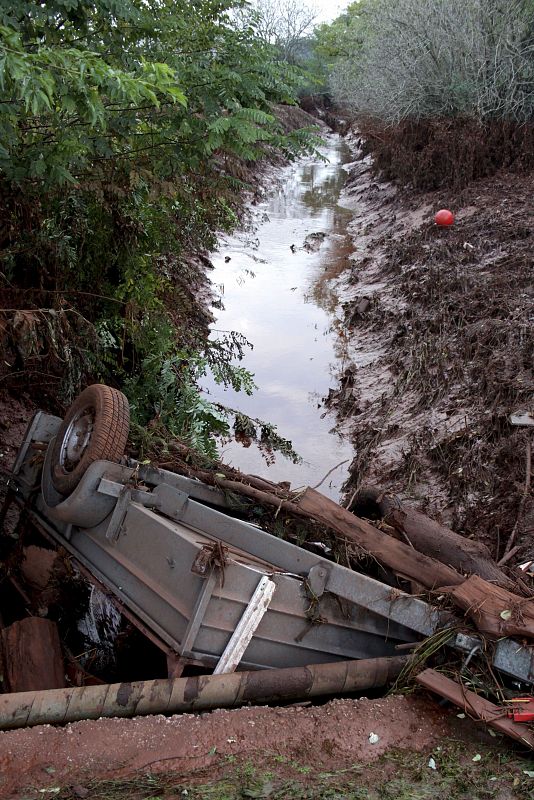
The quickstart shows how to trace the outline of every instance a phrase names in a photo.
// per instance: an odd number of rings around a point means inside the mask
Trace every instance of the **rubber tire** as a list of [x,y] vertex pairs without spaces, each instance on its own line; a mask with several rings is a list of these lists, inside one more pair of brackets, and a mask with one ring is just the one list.
[[[78,484],[89,466],[95,461],[102,460],[118,462],[124,454],[129,433],[130,413],[128,401],[122,392],[102,384],[93,384],[84,390],[76,399],[68,410],[55,438],[51,471],[52,482],[56,490],[64,496],[71,494]],[[72,470],[66,471],[61,463],[61,450],[63,441],[72,420],[84,408],[92,408],[94,412],[93,428],[90,439],[80,460]]]

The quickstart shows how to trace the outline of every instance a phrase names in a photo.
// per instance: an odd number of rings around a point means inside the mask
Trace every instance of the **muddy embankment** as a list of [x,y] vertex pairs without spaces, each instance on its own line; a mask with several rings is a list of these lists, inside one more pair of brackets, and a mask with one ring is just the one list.
[[[356,453],[346,487],[346,503],[350,506],[360,485],[372,483],[396,493],[463,534],[483,540],[497,558],[502,557],[513,528],[518,559],[532,556],[529,540],[534,529],[534,503],[530,493],[529,428],[512,427],[508,416],[519,409],[534,410],[532,301],[534,292],[532,277],[534,174],[502,173],[470,183],[464,190],[413,191],[379,180],[373,172],[371,158],[360,151],[350,170],[344,204],[350,204],[354,215],[349,228],[355,244],[349,267],[339,281],[338,291],[344,298],[343,313],[346,330],[348,362],[338,386],[332,389],[327,403],[351,427]],[[433,223],[434,212],[443,207],[453,209],[457,220],[451,228],[440,228]]]
[[[470,742],[470,748],[486,748],[491,742],[489,735],[469,720],[459,721],[454,713],[428,704],[420,698],[398,696],[384,699],[334,700],[321,707],[249,708],[229,711],[224,709],[205,714],[166,717],[159,715],[145,718],[88,720],[57,728],[49,726],[0,733],[0,797],[31,800],[56,793],[62,798],[107,797],[156,797],[142,792],[135,782],[143,775],[174,772],[174,783],[181,780],[188,788],[165,794],[169,799],[191,794],[195,797],[194,783],[213,782],[212,792],[225,774],[253,763],[259,773],[274,769],[279,786],[274,797],[292,796],[282,794],[284,778],[311,785],[319,779],[313,772],[348,770],[357,763],[370,770],[372,763],[386,755],[386,761],[380,768],[387,773],[387,754],[406,745],[409,731],[409,745],[421,768],[426,767],[430,754],[452,739]],[[103,779],[120,781],[108,795],[98,781]],[[303,785],[294,797],[324,796],[308,794]],[[374,744],[368,740],[372,732],[379,738]],[[228,797],[255,796],[228,792]],[[218,793],[209,797],[223,797],[222,784]],[[374,780],[384,781],[385,774],[378,774]],[[361,796],[335,793],[335,797]],[[293,775],[287,774],[289,765],[293,765]],[[19,767],[23,762],[25,766],[23,775]]]

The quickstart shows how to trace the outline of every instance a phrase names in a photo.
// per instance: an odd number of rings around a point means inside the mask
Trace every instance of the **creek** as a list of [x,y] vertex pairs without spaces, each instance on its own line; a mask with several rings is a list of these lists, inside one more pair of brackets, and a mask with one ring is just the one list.
[[217,331],[238,331],[253,345],[240,364],[253,373],[258,388],[251,397],[221,387],[209,381],[205,387],[210,399],[276,425],[280,435],[290,440],[303,461],[297,465],[278,454],[273,464],[253,443],[247,447],[233,440],[220,447],[222,461],[240,469],[276,481],[289,480],[293,488],[317,484],[341,461],[347,462],[332,471],[320,486],[320,491],[338,500],[353,454],[351,445],[336,428],[336,420],[323,408],[323,400],[331,386],[335,385],[345,357],[344,334],[336,314],[339,302],[331,282],[347,267],[347,259],[353,248],[346,227],[353,213],[342,205],[342,190],[347,174],[344,164],[352,160],[350,149],[338,135],[330,134],[320,152],[324,158],[306,157],[277,170],[273,186],[262,201],[253,207],[252,225],[245,230],[220,239],[218,251],[212,255],[214,270],[210,277],[222,304],[222,309],[214,309],[216,319],[211,336],[222,335]]

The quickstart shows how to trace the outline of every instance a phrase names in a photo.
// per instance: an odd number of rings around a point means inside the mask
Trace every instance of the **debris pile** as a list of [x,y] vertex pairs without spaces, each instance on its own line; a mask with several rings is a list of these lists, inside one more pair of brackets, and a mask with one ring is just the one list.
[[[19,521],[2,536],[2,643],[4,695],[0,696],[0,726],[4,728],[108,715],[119,716],[185,711],[255,702],[274,702],[388,686],[401,689],[414,680],[530,747],[534,742],[516,705],[531,691],[534,680],[530,643],[534,635],[534,602],[526,574],[509,566],[497,566],[485,546],[468,540],[374,487],[355,495],[350,511],[311,488],[298,490],[216,464],[202,464],[183,444],[170,443],[164,468],[123,458],[119,464],[102,458],[88,463],[87,415],[91,415],[91,436],[98,436],[99,422],[94,407],[85,407],[82,394],[64,420],[38,412],[31,423],[18,452],[2,517],[19,508]],[[52,461],[68,451],[71,471],[83,462],[79,484],[66,496],[54,489]],[[73,652],[73,644],[90,641],[91,651]],[[92,396],[110,391],[91,386]],[[84,420],[77,439],[71,432]]]

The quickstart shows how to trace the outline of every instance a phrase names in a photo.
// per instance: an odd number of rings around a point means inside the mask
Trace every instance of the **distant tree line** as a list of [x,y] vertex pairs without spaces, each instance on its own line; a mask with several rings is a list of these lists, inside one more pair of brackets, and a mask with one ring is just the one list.
[[360,112],[372,114],[390,122],[434,116],[467,115],[480,119],[503,118],[522,123],[534,118],[534,7],[531,0],[370,0],[351,5],[344,16],[321,34],[320,47],[336,36],[330,75],[330,86],[336,100]]
[[427,189],[446,184],[459,186],[502,167],[524,169],[534,168],[534,0],[362,0],[352,3],[332,24],[319,26],[314,33],[314,53],[320,68],[314,71],[322,87],[350,116],[356,117],[367,148],[373,152],[375,166],[387,176]]

